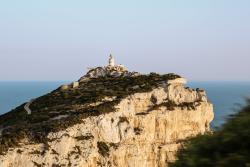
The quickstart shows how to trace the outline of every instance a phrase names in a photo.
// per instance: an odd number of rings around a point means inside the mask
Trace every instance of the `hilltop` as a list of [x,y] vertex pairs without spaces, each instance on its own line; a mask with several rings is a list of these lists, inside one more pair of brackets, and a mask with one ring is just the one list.
[[18,164],[21,166],[93,166],[142,166],[146,165],[153,166],[165,166],[167,162],[173,161],[175,152],[178,150],[182,140],[190,136],[204,133],[209,130],[209,124],[213,118],[212,104],[209,103],[204,90],[184,87],[186,80],[180,76],[172,73],[161,75],[155,73],[145,74],[140,74],[137,72],[129,72],[125,67],[120,65],[116,66],[111,58],[107,67],[101,67],[93,68],[77,81],[67,85],[63,85],[50,93],[33,100],[28,106],[32,113],[27,113],[24,104],[9,112],[0,116],[0,127],[1,131],[0,142],[0,166],[14,166]]

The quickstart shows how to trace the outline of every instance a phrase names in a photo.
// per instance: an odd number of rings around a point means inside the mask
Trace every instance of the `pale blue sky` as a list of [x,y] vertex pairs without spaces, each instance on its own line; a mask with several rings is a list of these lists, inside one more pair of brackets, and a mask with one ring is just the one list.
[[117,0],[0,0],[0,80],[76,80],[85,73],[88,67],[103,65],[107,63],[108,54],[112,53],[115,57],[117,62],[125,65],[128,69],[145,73],[152,71],[163,73],[175,72],[182,75],[190,80],[250,80],[250,0],[127,0],[123,1]]

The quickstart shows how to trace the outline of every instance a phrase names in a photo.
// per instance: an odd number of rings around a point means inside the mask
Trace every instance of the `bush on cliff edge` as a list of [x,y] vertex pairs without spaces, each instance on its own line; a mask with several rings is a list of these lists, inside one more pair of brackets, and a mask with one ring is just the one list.
[[177,161],[169,166],[174,167],[250,167],[250,100],[247,100],[247,105],[239,110],[241,111],[234,115],[230,116],[225,124],[220,129],[216,130],[213,134],[209,134],[198,136],[188,141],[185,145],[184,149],[181,149],[177,154]]

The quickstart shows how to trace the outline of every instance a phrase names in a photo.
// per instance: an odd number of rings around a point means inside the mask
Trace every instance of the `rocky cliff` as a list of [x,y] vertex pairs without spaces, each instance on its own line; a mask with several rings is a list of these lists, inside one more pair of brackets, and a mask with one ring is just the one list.
[[[189,137],[209,131],[209,125],[213,118],[213,109],[212,104],[208,102],[205,92],[199,89],[191,89],[185,86],[185,80],[179,76],[174,74],[159,75],[154,73],[147,75],[119,75],[115,72],[115,76],[111,75],[105,75],[96,74],[93,70],[86,76],[81,78],[76,86],[60,88],[46,95],[36,99],[29,105],[32,113],[28,115],[24,109],[24,104],[20,106],[8,113],[0,116],[0,128],[2,132],[0,139],[0,167],[40,167],[44,166],[59,167],[59,166],[94,167],[100,166],[107,167],[111,166],[124,167],[166,167],[168,162],[175,160],[175,154],[183,141]],[[98,77],[92,75],[93,73]]]

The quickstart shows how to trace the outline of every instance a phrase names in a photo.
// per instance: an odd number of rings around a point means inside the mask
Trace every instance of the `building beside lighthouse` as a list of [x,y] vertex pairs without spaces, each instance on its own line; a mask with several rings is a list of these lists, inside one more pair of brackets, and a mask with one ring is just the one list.
[[79,80],[80,82],[86,80],[93,78],[104,77],[112,77],[129,76],[136,76],[140,74],[136,72],[130,72],[126,69],[124,65],[116,65],[115,62],[114,55],[113,57],[110,53],[108,61],[108,65],[103,67],[90,68],[86,75],[85,75]]
[[66,90],[71,88],[75,88],[79,87],[79,85],[92,79],[95,79],[101,77],[131,77],[141,75],[137,72],[131,72],[126,69],[124,65],[117,65],[116,66],[114,57],[110,54],[108,61],[108,65],[107,65],[103,67],[99,67],[89,68],[89,71],[77,81],[70,83],[72,84],[67,85],[63,85],[59,88],[62,90]]

